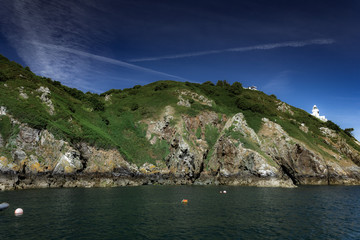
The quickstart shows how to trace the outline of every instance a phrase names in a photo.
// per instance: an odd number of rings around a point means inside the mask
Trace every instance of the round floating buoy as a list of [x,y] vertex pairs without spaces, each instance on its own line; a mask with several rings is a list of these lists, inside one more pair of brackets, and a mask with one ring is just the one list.
[[15,211],[15,216],[19,216],[23,214],[23,209],[19,208],[18,207]]
[[181,202],[181,203],[186,204],[188,203],[188,200],[187,199],[183,199]]
[[221,194],[224,192],[220,191],[220,195]]
[[228,192],[225,190],[222,192],[225,194]]

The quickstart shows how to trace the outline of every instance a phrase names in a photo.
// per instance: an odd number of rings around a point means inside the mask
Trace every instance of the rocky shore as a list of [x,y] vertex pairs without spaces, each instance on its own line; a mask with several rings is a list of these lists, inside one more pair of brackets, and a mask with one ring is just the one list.
[[[304,143],[291,137],[282,129],[280,125],[263,117],[261,129],[257,133],[248,126],[242,113],[238,113],[229,119],[214,112],[205,111],[194,117],[184,116],[175,124],[170,124],[174,114],[174,109],[170,105],[164,109],[159,119],[147,119],[142,122],[148,126],[146,136],[150,143],[155,144],[159,139],[164,140],[169,144],[169,153],[165,160],[154,163],[145,163],[140,166],[127,162],[117,149],[107,150],[96,148],[85,143],[71,144],[63,140],[56,139],[49,131],[30,128],[25,124],[20,123],[8,115],[11,120],[13,126],[18,128],[18,133],[7,141],[6,146],[0,138],[0,148],[12,149],[7,156],[0,156],[0,190],[36,188],[69,187],[102,187],[131,186],[155,184],[179,185],[192,184],[203,185],[214,184],[277,187],[294,187],[298,185],[333,185],[340,184],[355,185],[360,184],[360,154],[332,130],[326,128],[322,129],[324,141],[330,146],[325,155],[315,151]],[[204,134],[207,125],[221,130],[212,147],[205,141]],[[301,125],[302,131],[306,131],[306,126]]]

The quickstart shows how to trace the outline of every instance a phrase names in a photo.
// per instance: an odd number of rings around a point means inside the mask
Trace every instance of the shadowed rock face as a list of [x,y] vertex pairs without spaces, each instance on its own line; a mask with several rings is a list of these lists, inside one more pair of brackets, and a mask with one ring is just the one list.
[[[164,160],[159,159],[155,164],[146,163],[141,166],[137,166],[124,160],[123,156],[116,149],[104,150],[93,147],[83,142],[72,145],[65,141],[57,139],[47,130],[40,131],[20,123],[18,135],[7,142],[0,138],[0,148],[10,144],[14,147],[9,156],[0,156],[0,189],[12,189],[54,187],[91,187],[136,185],[151,184],[214,184],[293,187],[297,184],[360,184],[360,155],[339,136],[330,130],[325,128],[321,129],[325,142],[331,146],[333,150],[328,156],[315,151],[302,142],[292,138],[284,131],[280,125],[267,119],[262,119],[262,127],[257,133],[249,127],[242,113],[238,113],[229,118],[224,115],[209,111],[205,111],[194,117],[184,115],[172,122],[176,118],[175,109],[168,105],[157,119],[149,119],[142,121],[148,126],[146,137],[152,145],[161,140],[167,142],[169,153]],[[211,140],[209,136],[210,129],[214,132]],[[197,95],[197,101],[206,101]]]

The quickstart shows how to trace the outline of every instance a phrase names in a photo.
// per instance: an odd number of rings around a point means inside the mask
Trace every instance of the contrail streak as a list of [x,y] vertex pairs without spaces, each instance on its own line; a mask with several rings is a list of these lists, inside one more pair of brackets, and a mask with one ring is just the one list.
[[217,50],[213,50],[196,52],[187,53],[163,56],[132,59],[128,60],[130,62],[156,61],[166,59],[173,59],[189,57],[201,56],[205,55],[222,53],[227,52],[242,52],[256,50],[268,50],[277,48],[290,47],[302,47],[310,45],[324,45],[331,44],[336,41],[332,39],[313,39],[315,40],[301,41],[296,41],[277,43],[265,44],[245,47],[233,48]]
[[175,78],[181,80],[188,81],[187,79],[177,76],[158,71],[147,68],[142,67],[132,64],[128,63],[118,60],[93,54],[78,50],[61,46],[50,44],[41,43],[32,41],[31,43],[37,46],[42,47],[49,49],[66,52],[80,56],[81,56],[108,63],[119,66],[138,71],[166,76],[168,77]]

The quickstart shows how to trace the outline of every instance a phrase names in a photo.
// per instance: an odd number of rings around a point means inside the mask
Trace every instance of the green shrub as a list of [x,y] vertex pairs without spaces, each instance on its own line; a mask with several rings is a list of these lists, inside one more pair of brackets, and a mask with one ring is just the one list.
[[242,84],[238,82],[234,82],[229,89],[229,90],[232,94],[237,95],[241,94],[243,90],[243,88]]
[[90,103],[92,108],[96,111],[104,111],[105,107],[105,104],[101,101],[99,100],[97,95],[92,94],[89,98],[88,96],[88,102]]
[[196,134],[195,134],[197,138],[197,139],[201,139],[201,137],[202,131],[200,126],[199,126],[196,131]]
[[205,139],[207,142],[210,150],[213,147],[217,140],[219,136],[219,132],[217,128],[217,127],[210,125],[206,125],[205,130]]
[[345,135],[346,133],[349,137],[353,137],[352,131],[353,133],[354,129],[355,128],[346,128],[344,129]]
[[9,80],[10,79],[6,76],[8,75],[6,75],[2,72],[0,72],[0,82],[5,82]]
[[340,132],[341,130],[341,128],[336,124],[329,120],[325,123],[326,126],[331,129],[337,131],[335,132]]
[[168,88],[168,84],[163,82],[161,82],[155,86],[154,91],[164,90],[164,89]]
[[5,143],[6,143],[11,134],[12,130],[12,127],[11,122],[9,117],[5,116],[0,116],[0,133]]
[[209,81],[204,82],[202,85],[204,85],[215,86],[213,82]]
[[138,109],[139,107],[140,106],[136,103],[133,103],[131,106],[131,110],[134,111]]

